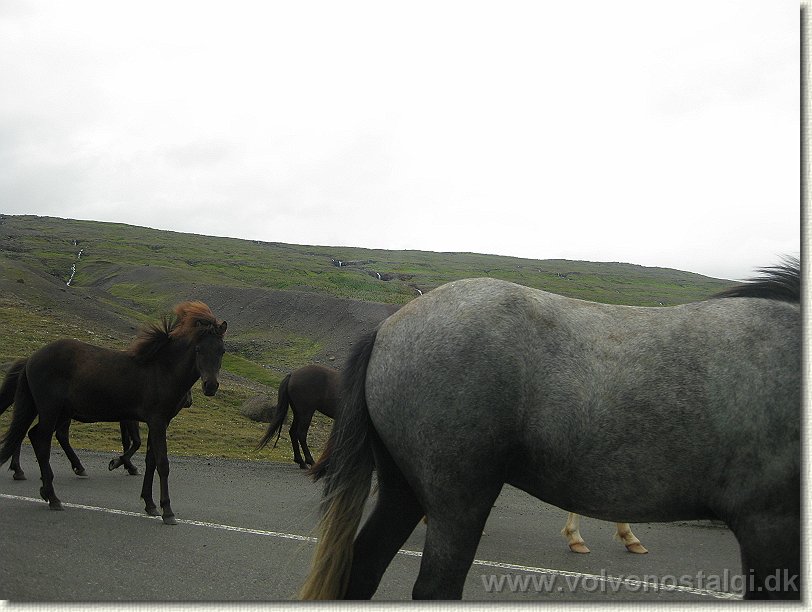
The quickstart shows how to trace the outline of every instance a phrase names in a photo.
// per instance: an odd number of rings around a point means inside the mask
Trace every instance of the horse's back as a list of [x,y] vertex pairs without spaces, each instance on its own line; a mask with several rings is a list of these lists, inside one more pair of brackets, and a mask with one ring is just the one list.
[[59,339],[48,344],[36,351],[29,357],[26,369],[29,380],[36,385],[42,378],[52,385],[62,385],[77,375],[86,365],[89,360],[103,361],[109,351],[74,339]]
[[32,394],[40,411],[57,412],[69,412],[74,419],[88,422],[106,420],[117,421],[122,418],[120,414],[111,414],[109,419],[105,418],[107,409],[126,410],[128,404],[135,403],[145,390],[139,375],[140,370],[131,357],[124,352],[97,346],[72,339],[61,339],[50,343],[32,354],[25,368]]
[[335,417],[335,408],[337,403],[340,383],[340,376],[337,370],[317,364],[310,364],[297,369],[291,373],[288,385],[288,392],[294,404],[302,409],[310,407],[314,410],[318,410],[331,418]]

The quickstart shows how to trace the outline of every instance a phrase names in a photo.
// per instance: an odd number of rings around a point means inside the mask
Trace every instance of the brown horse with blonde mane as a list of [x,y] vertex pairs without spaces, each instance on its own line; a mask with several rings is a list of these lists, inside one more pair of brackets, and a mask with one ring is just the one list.
[[124,420],[135,420],[147,423],[149,429],[146,458],[146,471],[141,494],[147,514],[158,515],[152,496],[153,473],[157,469],[160,480],[160,502],[164,524],[177,524],[169,499],[166,432],[169,422],[177,413],[181,401],[197,380],[201,378],[203,394],[213,397],[219,386],[218,375],[225,350],[223,338],[227,328],[226,322],[217,320],[207,305],[201,302],[184,302],[174,307],[175,318],[164,317],[161,324],[146,326],[127,350],[117,351],[70,339],[57,340],[41,348],[8,374],[0,390],[0,414],[10,406],[13,386],[14,412],[11,425],[2,440],[0,465],[10,459],[36,417],[40,421],[27,432],[40,466],[42,482],[40,494],[53,510],[61,510],[62,506],[53,489],[53,473],[49,463],[51,440],[55,430],[70,419],[85,422],[114,422]]

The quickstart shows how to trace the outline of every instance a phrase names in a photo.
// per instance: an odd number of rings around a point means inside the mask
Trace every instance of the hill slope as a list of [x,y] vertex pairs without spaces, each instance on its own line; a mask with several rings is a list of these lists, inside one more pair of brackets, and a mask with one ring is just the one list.
[[[257,458],[252,450],[264,427],[239,415],[240,404],[262,393],[273,397],[280,380],[290,370],[314,361],[340,367],[355,339],[412,298],[452,279],[477,276],[490,276],[578,298],[613,303],[651,306],[676,304],[702,299],[731,284],[691,273],[626,264],[524,259],[467,253],[439,253],[293,245],[191,235],[116,224],[42,217],[0,215],[0,364],[29,354],[53,338],[68,336],[116,348],[125,348],[141,322],[153,321],[184,299],[199,299],[208,303],[217,317],[229,321],[223,389],[214,400],[196,393],[193,407],[181,413],[170,427],[172,452]],[[73,427],[76,445],[105,450],[118,448],[117,428],[109,425]],[[323,440],[329,422],[321,420],[315,424],[315,448]],[[272,456],[287,457],[290,449],[284,443]]]

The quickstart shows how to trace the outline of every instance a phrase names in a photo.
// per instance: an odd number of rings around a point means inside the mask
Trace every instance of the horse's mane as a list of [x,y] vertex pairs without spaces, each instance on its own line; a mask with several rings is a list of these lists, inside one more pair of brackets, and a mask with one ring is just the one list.
[[171,317],[164,316],[159,323],[153,323],[147,324],[140,328],[136,337],[126,352],[140,362],[148,362],[154,359],[157,354],[170,342],[171,337],[170,335],[176,323]]
[[174,311],[176,318],[176,324],[170,332],[173,338],[185,337],[213,331],[219,323],[207,305],[200,301],[186,301],[175,306]]
[[801,280],[800,263],[797,258],[787,257],[780,265],[764,268],[758,270],[762,275],[725,290],[713,296],[714,298],[747,297],[769,299],[796,303],[800,303],[801,297]]
[[193,339],[205,333],[215,333],[222,335],[218,328],[219,323],[207,305],[199,301],[187,301],[176,305],[174,309],[174,316],[164,316],[159,323],[148,324],[141,328],[127,352],[140,362],[147,362],[152,360],[174,339]]

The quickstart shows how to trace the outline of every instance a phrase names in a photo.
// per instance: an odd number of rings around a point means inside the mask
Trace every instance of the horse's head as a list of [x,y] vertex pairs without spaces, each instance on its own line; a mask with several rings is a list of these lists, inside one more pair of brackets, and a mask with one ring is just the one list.
[[196,365],[201,380],[204,396],[214,396],[219,387],[218,376],[222,362],[222,358],[225,352],[224,337],[227,327],[227,322],[215,323],[200,320],[196,322],[199,331],[195,345],[196,357]]

